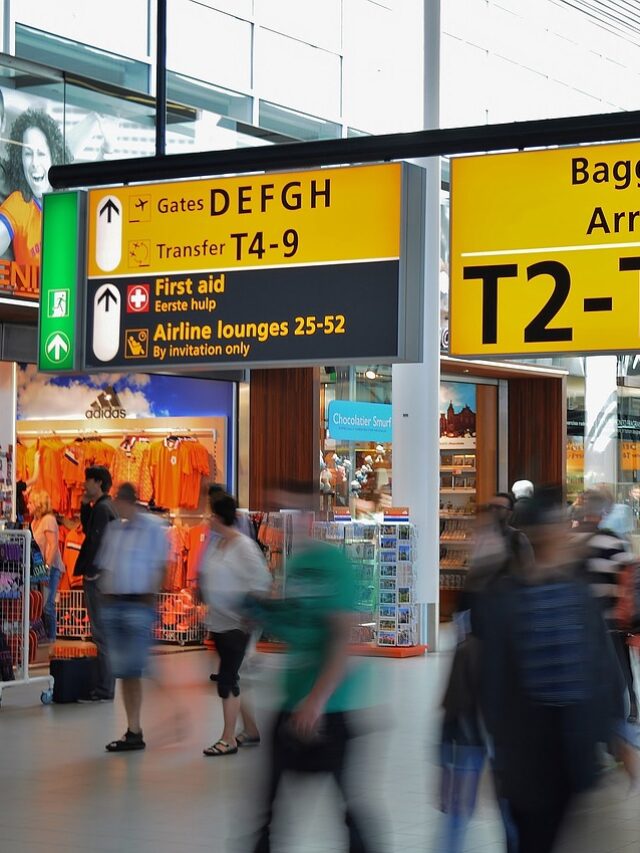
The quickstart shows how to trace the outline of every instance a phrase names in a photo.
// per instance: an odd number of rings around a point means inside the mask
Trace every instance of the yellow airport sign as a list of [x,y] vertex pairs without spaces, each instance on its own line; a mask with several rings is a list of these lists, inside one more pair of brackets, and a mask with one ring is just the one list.
[[524,357],[544,354],[613,352],[640,350],[640,143],[628,143],[531,152],[457,158],[452,161],[451,194],[450,352],[457,356],[515,355]]
[[399,258],[402,191],[402,165],[389,164],[166,183],[93,190],[89,194],[88,277],[129,276],[141,273],[160,274],[272,267]]
[[[82,363],[84,370],[207,370],[213,366],[238,367],[342,363],[382,363],[420,360],[422,348],[425,171],[414,165],[397,163],[139,185],[92,190],[87,198],[86,277]],[[64,300],[57,292],[49,297],[61,312]]]

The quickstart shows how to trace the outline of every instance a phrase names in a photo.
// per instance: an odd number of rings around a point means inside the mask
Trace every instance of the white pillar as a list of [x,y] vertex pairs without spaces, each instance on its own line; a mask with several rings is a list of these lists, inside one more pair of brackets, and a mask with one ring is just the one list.
[[[439,407],[440,356],[439,305],[440,211],[440,158],[428,158],[420,163],[427,169],[423,345],[423,362],[418,364],[394,365],[392,374],[393,430],[393,503],[397,506],[408,506],[419,533],[417,585],[416,595],[420,610],[422,640],[433,650],[437,649],[439,621]],[[424,128],[431,129],[439,127],[440,13],[440,0],[424,0]]]
[[598,356],[585,358],[585,489],[604,483],[613,489],[617,480],[617,358],[613,356]]

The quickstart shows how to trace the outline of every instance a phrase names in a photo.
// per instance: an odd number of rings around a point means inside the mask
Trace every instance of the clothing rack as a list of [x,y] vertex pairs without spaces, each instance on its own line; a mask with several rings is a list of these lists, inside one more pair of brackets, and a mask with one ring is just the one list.
[[82,438],[99,437],[104,437],[153,436],[179,436],[186,437],[213,436],[214,440],[217,439],[217,429],[188,429],[180,428],[173,430],[162,428],[149,428],[125,430],[121,429],[85,430],[70,429],[66,430],[25,430],[18,428],[17,433],[18,438],[54,436],[59,437],[78,437]]
[[202,521],[206,520],[209,516],[205,513],[183,512],[169,512],[169,520],[179,520],[186,519],[191,520],[198,519]]

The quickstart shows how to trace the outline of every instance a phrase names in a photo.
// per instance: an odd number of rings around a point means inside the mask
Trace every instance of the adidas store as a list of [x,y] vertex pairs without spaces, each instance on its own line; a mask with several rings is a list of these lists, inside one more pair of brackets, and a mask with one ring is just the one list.
[[[236,382],[141,374],[58,377],[39,374],[34,364],[12,366],[15,377],[15,443],[15,470],[11,479],[48,492],[56,512],[65,517],[71,516],[76,508],[73,493],[87,464],[105,464],[112,469],[115,484],[124,480],[133,481],[144,501],[171,516],[200,516],[206,511],[206,484],[212,481],[221,483],[233,490],[235,483],[235,458]],[[179,459],[181,471],[194,474],[189,489],[176,489],[171,481],[178,458],[163,451],[173,446],[182,446]],[[198,453],[186,452],[184,448],[197,446]],[[56,448],[53,454],[47,452],[48,447]]]
[[10,494],[21,481],[34,491],[47,493],[58,520],[65,571],[58,596],[58,640],[83,640],[89,637],[89,625],[84,606],[81,584],[73,575],[83,536],[79,515],[86,466],[103,464],[110,469],[115,484],[132,481],[142,501],[168,521],[171,553],[160,601],[161,619],[156,630],[156,639],[182,643],[202,640],[202,621],[189,594],[195,583],[195,571],[205,539],[208,485],[214,481],[235,489],[235,451],[237,382],[140,374],[54,377],[39,374],[35,365],[4,364],[0,366],[0,382],[6,377],[7,396],[14,400],[13,406],[0,407],[0,430],[7,409],[11,411],[12,423],[6,418],[7,448],[2,478],[9,495],[2,508],[7,521],[15,517]]

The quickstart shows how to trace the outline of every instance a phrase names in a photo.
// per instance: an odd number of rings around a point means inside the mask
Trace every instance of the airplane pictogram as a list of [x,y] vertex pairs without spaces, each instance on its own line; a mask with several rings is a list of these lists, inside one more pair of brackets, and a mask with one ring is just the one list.
[[137,193],[129,197],[129,223],[148,222],[151,218],[151,196],[148,194],[141,194]]

